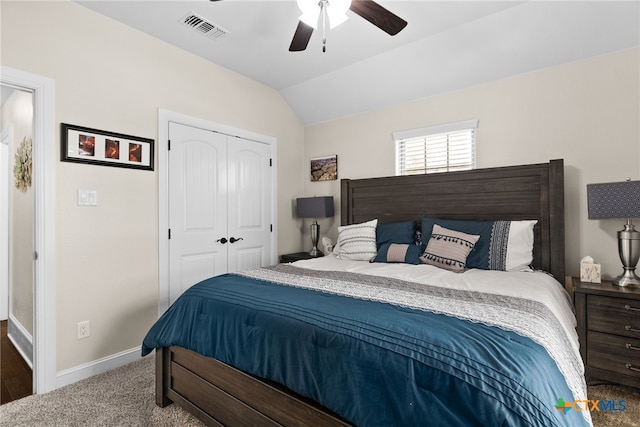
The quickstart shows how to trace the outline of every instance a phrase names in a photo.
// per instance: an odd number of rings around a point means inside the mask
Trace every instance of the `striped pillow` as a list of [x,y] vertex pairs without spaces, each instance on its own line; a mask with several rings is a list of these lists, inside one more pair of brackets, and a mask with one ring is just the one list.
[[338,234],[337,251],[334,249],[335,256],[340,259],[369,261],[375,257],[377,253],[376,238],[377,218],[368,222],[338,227]]
[[423,254],[425,247],[424,245],[389,243],[384,243],[378,250],[376,257],[370,262],[393,263],[404,263],[417,265],[422,263],[419,257]]
[[435,266],[456,272],[463,272],[466,267],[466,261],[469,254],[480,237],[477,235],[472,235],[452,230],[447,229],[434,223],[431,235],[424,253],[420,258],[423,263]]

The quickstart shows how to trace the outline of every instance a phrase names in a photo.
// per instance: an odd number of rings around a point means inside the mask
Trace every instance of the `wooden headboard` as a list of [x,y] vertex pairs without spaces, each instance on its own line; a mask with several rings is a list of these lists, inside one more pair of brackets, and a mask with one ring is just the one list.
[[565,266],[564,207],[564,174],[563,159],[547,163],[480,169],[467,171],[420,175],[373,178],[352,180],[341,179],[341,225],[354,224],[377,218],[380,223],[415,220],[420,224],[422,215],[446,219],[487,220],[515,220],[538,219],[534,231],[534,267],[551,273],[560,283],[564,283]]

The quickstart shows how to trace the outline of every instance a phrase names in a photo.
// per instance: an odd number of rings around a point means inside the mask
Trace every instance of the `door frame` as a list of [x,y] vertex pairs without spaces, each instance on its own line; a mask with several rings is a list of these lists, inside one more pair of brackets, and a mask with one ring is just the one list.
[[169,204],[168,181],[169,176],[168,159],[168,149],[169,123],[171,122],[247,139],[270,145],[272,164],[271,172],[272,186],[272,192],[271,196],[273,201],[271,211],[273,226],[271,245],[271,263],[275,264],[277,260],[277,202],[277,160],[277,142],[276,138],[264,135],[203,119],[164,109],[158,108],[158,140],[156,145],[158,156],[158,241],[159,252],[158,256],[159,280],[159,293],[158,316],[160,316],[168,309],[170,300],[169,259],[170,258],[168,233],[169,225]]
[[53,79],[4,66],[0,70],[0,83],[6,85],[33,92],[33,142],[35,210],[34,221],[35,251],[34,280],[33,391],[38,395],[56,389],[56,285],[55,222],[55,183],[57,159],[55,128],[55,83]]
[[0,249],[0,288],[0,320],[8,320],[10,311],[9,304],[9,228],[9,211],[10,189],[9,168],[10,162],[9,143],[13,138],[13,123],[7,123],[0,131],[0,150],[5,154],[0,154],[0,171],[5,170],[7,173],[1,173],[0,180],[0,241],[4,245]]

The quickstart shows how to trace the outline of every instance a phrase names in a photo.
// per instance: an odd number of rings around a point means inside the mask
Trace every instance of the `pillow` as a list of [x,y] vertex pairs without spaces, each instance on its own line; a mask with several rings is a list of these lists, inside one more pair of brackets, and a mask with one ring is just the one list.
[[506,271],[532,271],[534,235],[533,230],[537,220],[531,220],[529,221],[511,221],[509,230],[505,266]]
[[388,243],[384,243],[378,250],[376,257],[370,262],[391,263],[421,264],[420,256],[424,251],[425,247],[423,245]]
[[380,224],[377,225],[376,234],[376,242],[378,251],[382,245],[388,243],[414,244],[415,234],[417,226],[416,221],[408,221],[404,222],[399,222]]
[[476,268],[488,270],[513,271],[523,271],[530,270],[530,265],[533,260],[533,228],[538,220],[514,221],[472,221],[439,219],[422,216],[422,228],[423,242],[427,243],[431,235],[432,229],[436,224],[449,229],[481,236],[467,259],[467,268]]
[[432,228],[431,236],[424,252],[420,259],[423,263],[436,266],[445,269],[456,272],[462,272],[465,270],[467,257],[473,249],[480,236],[476,235],[472,235],[447,229],[436,224]]
[[368,261],[374,258],[377,254],[376,239],[377,218],[368,222],[338,227],[338,238],[336,247],[334,253],[338,259],[353,260],[361,260]]

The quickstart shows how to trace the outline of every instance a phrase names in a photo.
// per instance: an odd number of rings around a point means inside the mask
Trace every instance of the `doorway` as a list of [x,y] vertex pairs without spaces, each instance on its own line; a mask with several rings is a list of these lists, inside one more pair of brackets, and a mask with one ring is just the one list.
[[[32,391],[33,340],[34,300],[34,221],[35,205],[34,201],[32,141],[33,135],[33,92],[25,89],[1,85],[0,122],[1,135],[0,142],[0,196],[2,200],[0,210],[0,240],[2,244],[0,250],[0,317],[3,329],[2,339],[6,339],[7,348],[3,348],[3,357],[0,361],[3,390],[12,399],[24,397]],[[17,354],[17,358],[8,357],[10,348],[13,354]],[[6,381],[6,376],[12,376],[13,381]],[[2,401],[6,403],[8,399],[3,395]]]
[[[33,393],[45,393],[56,388],[56,341],[55,290],[55,179],[56,153],[54,115],[54,83],[52,79],[8,67],[2,66],[0,70],[0,86],[25,91],[32,94],[32,149],[33,169],[32,182],[34,211],[32,225],[33,235],[31,256],[33,261],[32,284],[32,343]],[[3,167],[2,172],[11,173],[14,171],[6,171]]]

